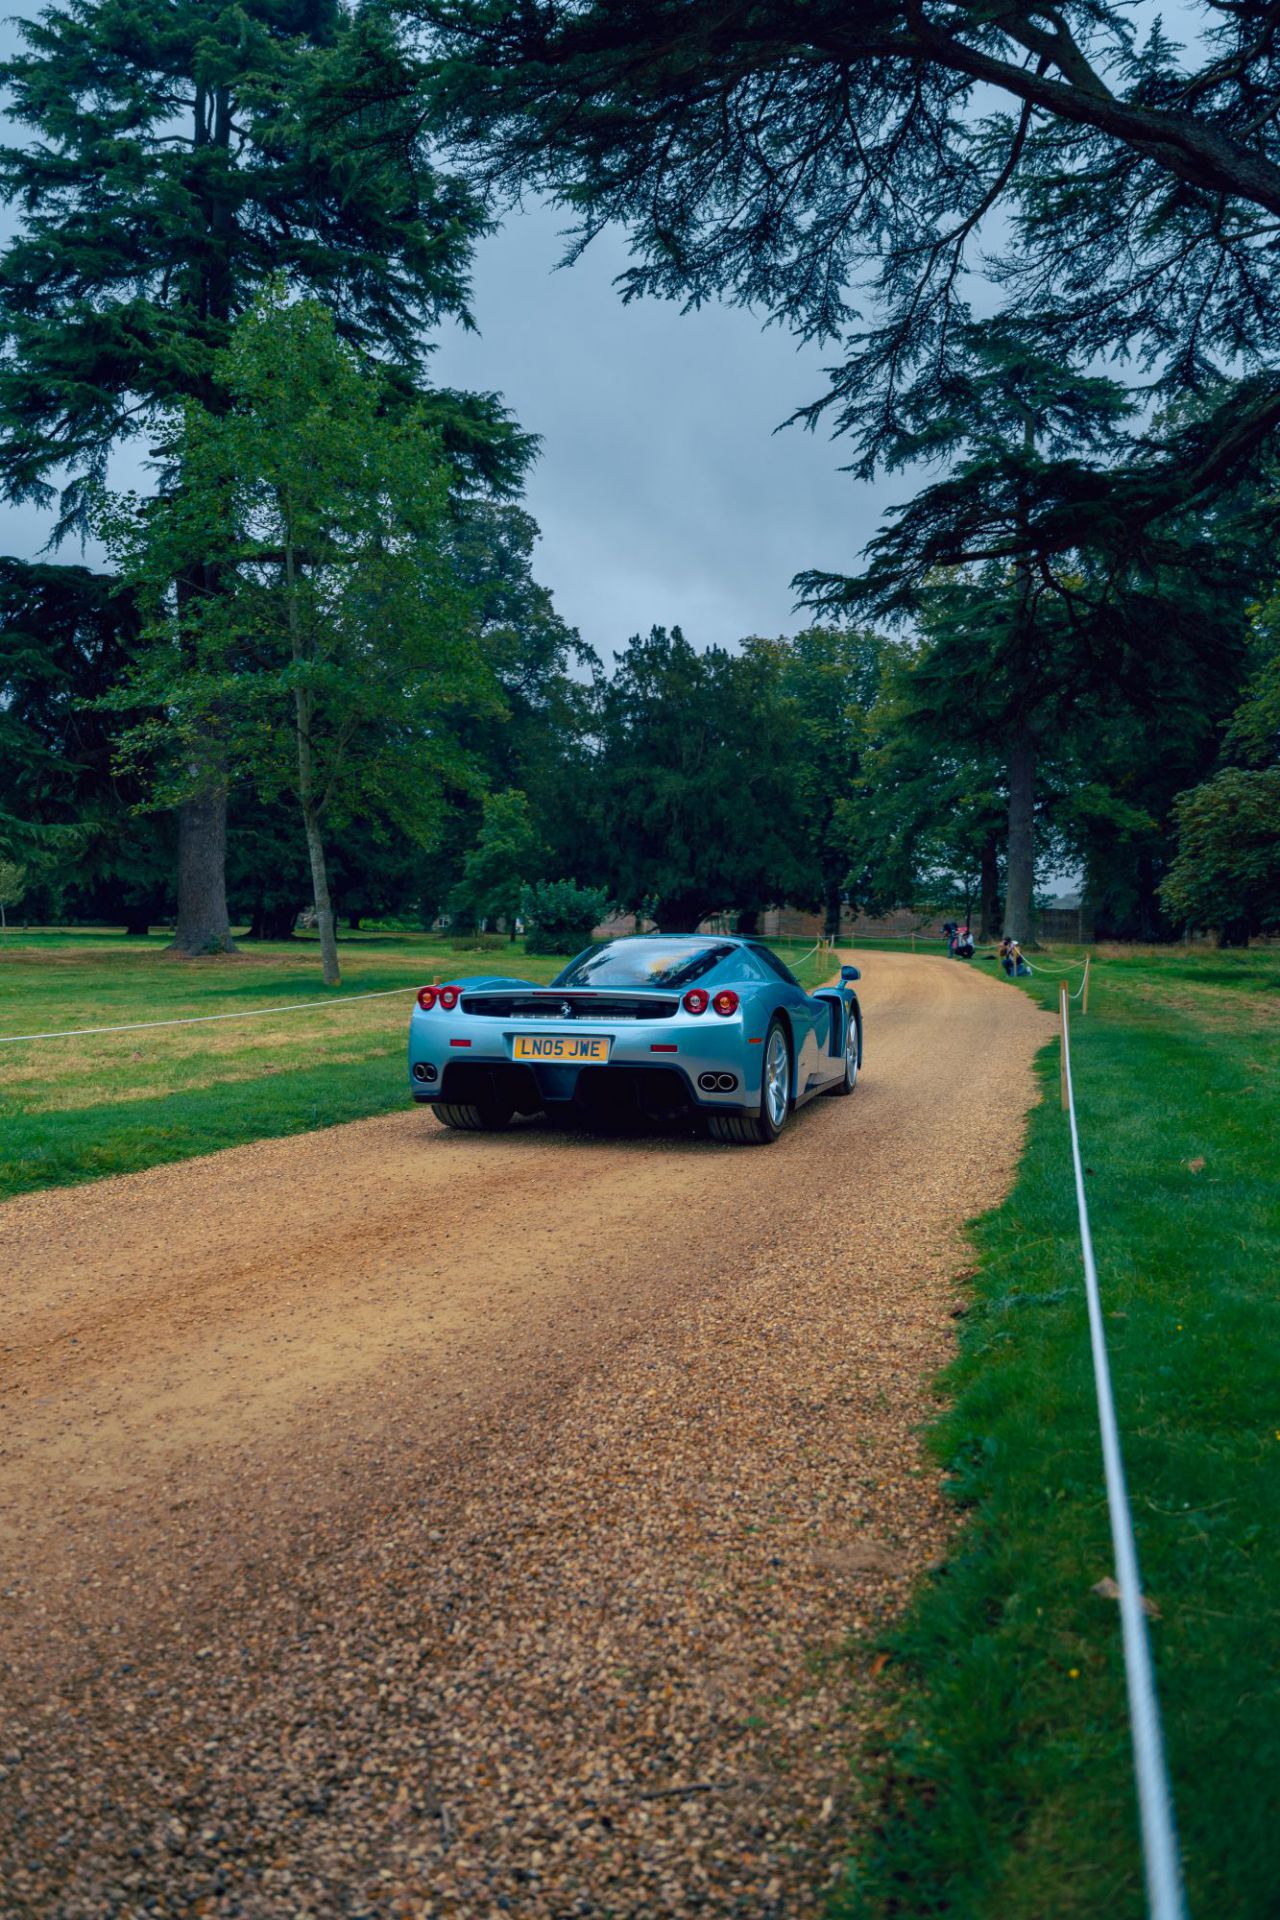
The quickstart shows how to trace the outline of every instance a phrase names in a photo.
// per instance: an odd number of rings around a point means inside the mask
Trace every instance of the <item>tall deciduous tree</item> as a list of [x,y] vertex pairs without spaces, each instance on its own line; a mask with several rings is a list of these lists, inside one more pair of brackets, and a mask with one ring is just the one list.
[[826,931],[833,937],[839,934],[841,905],[850,868],[848,821],[863,794],[862,758],[869,742],[868,723],[878,695],[886,644],[879,635],[867,629],[814,627],[779,642],[747,642],[747,652],[760,647],[774,654],[785,696],[795,704],[800,719],[793,776],[802,813],[804,854],[813,869],[812,892],[824,910]]
[[515,790],[484,795],[482,824],[477,840],[464,859],[462,878],[450,902],[453,910],[472,922],[484,917],[504,920],[511,941],[516,938],[515,923],[523,890],[538,881],[545,856],[525,793]]
[[[194,742],[213,737],[228,767],[250,779],[265,800],[292,794],[304,828],[326,982],[336,984],[339,972],[326,842],[335,822],[372,816],[426,845],[440,824],[442,786],[476,777],[451,722],[454,713],[499,703],[447,556],[448,473],[425,415],[388,406],[388,381],[338,338],[329,312],[313,299],[295,302],[277,285],[238,321],[213,370],[229,405],[217,414],[189,402],[175,432],[182,487],[156,502],[128,501],[102,521],[125,572],[145,597],[151,648],[132,676],[132,697],[167,717],[143,722],[133,740],[146,755],[166,749],[170,792],[190,784]],[[197,562],[212,566],[213,583],[205,593],[174,591],[173,581],[193,578]]]
[[[9,498],[60,504],[59,530],[83,526],[89,486],[101,481],[110,452],[129,436],[150,433],[165,406],[189,397],[214,413],[225,404],[214,362],[234,320],[275,272],[330,303],[345,338],[382,356],[403,395],[424,368],[424,328],[445,314],[466,318],[468,250],[486,221],[471,193],[433,168],[417,96],[418,70],[386,9],[304,0],[64,0],[22,27],[23,49],[0,70],[11,116],[31,137],[0,154],[0,192],[19,207],[19,228],[0,261],[0,486]],[[202,744],[180,822],[178,945],[192,951],[229,944],[223,868],[226,781],[216,758]],[[434,398],[435,421],[459,475],[512,489],[531,448],[493,397],[443,393]],[[208,572],[197,572],[188,590],[208,592]]]
[[[1280,766],[1280,588],[1274,587],[1257,607],[1252,618],[1250,672],[1239,709],[1233,717],[1226,743],[1230,755],[1253,767]],[[1273,513],[1277,503],[1274,497],[1267,504]]]
[[929,643],[916,640],[885,645],[880,697],[867,722],[868,740],[862,763],[863,793],[838,808],[837,825],[844,838],[851,896],[864,910],[878,914],[902,905],[978,908],[980,940],[992,940],[1000,933],[1002,850],[1007,822],[1007,801],[1000,755],[968,727],[954,728],[921,697],[916,675]]
[[[582,670],[598,666],[595,654],[557,612],[550,593],[535,579],[532,560],[539,530],[530,515],[514,503],[474,497],[455,501],[450,546],[453,567],[474,608],[482,649],[503,693],[504,714],[474,716],[466,732],[467,743],[484,765],[488,784],[495,793],[515,790],[526,795],[536,836],[552,853],[546,872],[582,872],[581,796],[586,784],[587,736],[591,721],[591,688]],[[475,807],[459,817],[451,837],[457,853],[457,872],[481,823]]]
[[[1093,857],[1109,824],[1132,849],[1162,830],[1138,801],[1135,762],[1145,770],[1145,800],[1166,821],[1173,795],[1210,752],[1239,680],[1247,605],[1255,590],[1265,542],[1248,524],[1257,491],[1246,488],[1209,510],[1166,517],[1160,531],[1127,557],[1105,527],[1072,550],[1051,556],[1031,552],[1037,499],[1066,491],[1087,460],[1112,457],[1132,409],[1129,397],[1113,383],[1048,360],[1021,328],[993,323],[966,336],[945,411],[922,406],[902,454],[949,461],[947,477],[919,492],[869,545],[870,567],[860,580],[809,574],[804,587],[819,605],[864,607],[921,620],[932,641],[908,686],[920,728],[937,742],[955,740],[1000,753],[1007,802],[1005,930],[1025,940],[1031,932],[1036,826],[1046,818],[1039,789],[1064,787],[1073,755],[1081,799],[1075,822]],[[1154,868],[1133,897],[1140,916],[1156,911]],[[975,547],[1004,555],[976,567],[955,564],[958,556]],[[1062,807],[1055,824],[1070,831]]]
[[803,812],[795,778],[801,728],[796,705],[786,697],[776,659],[768,649],[735,656],[715,648],[699,654],[678,629],[653,628],[647,637],[634,636],[610,680],[600,688],[599,758],[594,780],[600,848],[610,892],[634,912],[647,907],[663,931],[691,931],[709,912],[731,909],[751,919],[763,906],[807,892],[813,875],[806,863]]

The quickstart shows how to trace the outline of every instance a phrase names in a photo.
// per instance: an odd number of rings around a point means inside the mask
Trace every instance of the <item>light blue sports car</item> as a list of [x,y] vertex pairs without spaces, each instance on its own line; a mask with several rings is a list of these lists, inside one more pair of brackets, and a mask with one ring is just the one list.
[[502,1130],[517,1115],[576,1112],[600,1119],[618,1111],[658,1121],[702,1115],[714,1139],[767,1145],[777,1139],[790,1111],[821,1093],[852,1094],[862,1060],[862,1014],[854,987],[860,969],[844,966],[838,983],[806,994],[779,956],[755,939],[724,936],[664,936],[654,934],[614,940],[582,952],[547,988],[518,978],[483,976],[420,989],[410,1023],[409,1070],[413,1098],[431,1105],[444,1126],[466,1130]]

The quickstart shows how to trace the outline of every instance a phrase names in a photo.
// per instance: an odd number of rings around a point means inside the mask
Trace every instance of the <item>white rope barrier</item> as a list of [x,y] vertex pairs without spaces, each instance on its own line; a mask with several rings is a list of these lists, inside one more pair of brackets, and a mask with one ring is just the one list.
[[1121,1619],[1123,1651],[1150,1920],[1187,1920],[1173,1813],[1130,1508],[1127,1494],[1087,1205],[1072,1082],[1067,988],[1063,981],[1059,990],[1064,1093],[1069,1122],[1097,1404]]
[[416,992],[415,986],[357,994],[342,995],[334,999],[231,1012],[221,1014],[76,1029],[68,1029],[28,1034],[0,1036],[0,1044],[11,1044],[52,1039],[138,1031],[267,1016],[320,1008],[332,1008],[358,1001]]

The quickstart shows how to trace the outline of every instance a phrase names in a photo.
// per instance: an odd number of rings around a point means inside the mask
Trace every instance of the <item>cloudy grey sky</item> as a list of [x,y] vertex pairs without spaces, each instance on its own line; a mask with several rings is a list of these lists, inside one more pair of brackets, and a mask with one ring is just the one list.
[[679,622],[696,644],[727,643],[750,634],[795,630],[789,579],[804,566],[848,567],[875,526],[880,504],[874,492],[838,471],[843,454],[825,435],[775,427],[797,406],[822,391],[821,356],[742,310],[718,306],[683,315],[676,305],[648,300],[624,308],[612,284],[628,258],[622,235],[606,234],[575,266],[559,271],[561,217],[543,205],[511,220],[479,250],[474,280],[478,337],[450,328],[434,360],[442,383],[502,390],[524,426],[543,436],[543,453],[529,487],[529,505],[544,531],[539,566],[564,615],[605,655],[639,628]]

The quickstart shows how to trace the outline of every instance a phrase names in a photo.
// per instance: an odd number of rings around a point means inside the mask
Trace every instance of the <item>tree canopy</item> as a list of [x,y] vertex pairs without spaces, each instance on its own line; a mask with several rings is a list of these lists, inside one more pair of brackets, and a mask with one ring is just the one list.
[[100,522],[124,573],[144,599],[146,647],[120,696],[153,712],[132,735],[135,749],[160,765],[160,796],[179,800],[200,783],[209,739],[231,777],[248,779],[266,802],[287,794],[300,806],[328,975],[338,974],[324,840],[329,820],[381,821],[412,841],[428,844],[441,825],[443,785],[475,783],[477,775],[450,723],[450,708],[474,711],[500,704],[447,553],[448,479],[436,436],[422,414],[388,407],[384,373],[339,339],[328,311],[314,300],[294,301],[277,283],[238,321],[214,371],[229,406],[215,413],[189,402],[172,431],[182,485],[173,495],[114,503]]
[[[334,0],[61,0],[21,27],[21,48],[1,69],[9,115],[26,137],[0,152],[0,192],[18,208],[17,229],[0,256],[0,492],[58,509],[57,536],[84,528],[91,499],[121,441],[153,433],[166,407],[190,398],[213,412],[226,405],[215,367],[233,324],[276,274],[326,304],[343,339],[380,359],[399,404],[428,404],[460,488],[513,494],[535,448],[494,394],[422,393],[432,325],[448,314],[467,324],[470,251],[488,220],[472,190],[436,167],[419,97],[420,69],[391,13],[379,7],[344,8]],[[193,952],[230,944],[224,881],[226,785],[214,764],[179,812],[178,944]]]
[[800,714],[784,692],[775,660],[758,648],[734,656],[721,649],[695,650],[680,629],[653,628],[647,636],[635,635],[598,691],[597,748],[592,782],[601,856],[608,862],[613,896],[631,911],[650,911],[662,931],[691,931],[706,914],[732,907],[749,916],[775,901],[809,890],[813,881],[794,772],[800,735]]
[[[349,12],[331,0],[261,0],[210,7],[188,0],[69,0],[22,25],[23,48],[2,68],[11,117],[33,137],[0,153],[0,190],[20,208],[20,226],[0,261],[0,481],[9,497],[50,502],[61,477],[63,524],[82,522],[86,478],[100,477],[112,447],[154,425],[156,410],[186,395],[217,404],[214,358],[235,318],[277,272],[331,305],[343,337],[384,357],[405,383],[422,372],[430,349],[425,330],[446,314],[467,320],[470,249],[487,220],[466,186],[436,171],[412,96],[415,68],[387,14],[371,8]],[[514,486],[529,449],[496,401],[445,393],[438,423],[455,459],[472,458],[487,479]]]
[[[489,186],[547,191],[575,215],[577,247],[613,220],[630,232],[635,259],[621,281],[624,298],[653,293],[691,304],[728,296],[842,350],[826,391],[803,414],[812,423],[828,412],[862,472],[912,456],[922,415],[942,414],[970,346],[974,271],[994,282],[1002,310],[1044,354],[1066,361],[1130,354],[1165,397],[1201,396],[1201,410],[1151,436],[1140,421],[1123,458],[1062,471],[1027,526],[1041,552],[1072,545],[1107,516],[1134,538],[1150,520],[1232,480],[1280,425],[1280,375],[1268,359],[1277,319],[1276,221],[1280,213],[1280,58],[1270,8],[1203,0],[1188,8],[1185,46],[1114,0],[985,6],[962,0],[815,0],[727,9],[709,0],[543,0],[415,0],[436,58],[437,113],[444,131]],[[979,255],[1000,234],[1005,244],[993,260]]]

